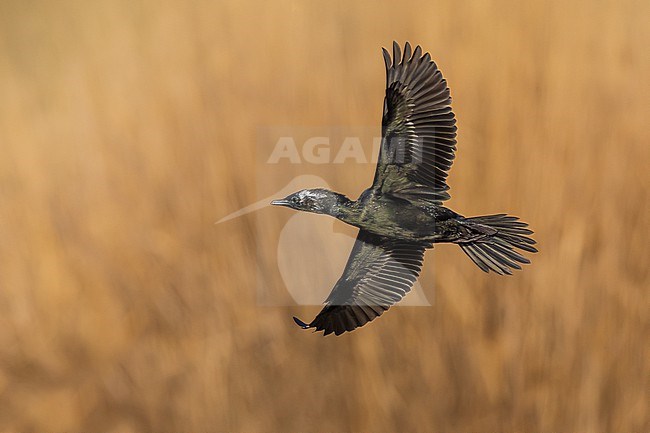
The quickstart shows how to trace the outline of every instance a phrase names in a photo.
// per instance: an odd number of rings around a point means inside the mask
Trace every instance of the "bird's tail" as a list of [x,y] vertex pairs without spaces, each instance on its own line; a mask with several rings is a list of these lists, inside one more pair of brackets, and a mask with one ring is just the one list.
[[538,250],[533,246],[536,242],[530,236],[533,232],[527,228],[528,224],[522,222],[516,217],[503,214],[474,217],[463,220],[462,224],[470,230],[473,235],[471,240],[458,241],[459,246],[479,268],[486,272],[492,271],[498,274],[512,274],[512,268],[521,269],[519,263],[529,264],[530,260],[521,255],[516,249],[534,253]]

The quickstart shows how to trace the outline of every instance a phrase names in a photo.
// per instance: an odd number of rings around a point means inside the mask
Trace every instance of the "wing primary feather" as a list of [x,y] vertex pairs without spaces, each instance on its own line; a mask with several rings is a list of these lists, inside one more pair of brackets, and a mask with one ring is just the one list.
[[399,60],[400,62],[401,56],[401,51],[400,47],[396,41],[393,41],[393,67],[399,66],[398,65]]
[[303,329],[307,329],[311,327],[310,325],[304,322],[298,318],[294,316],[293,319],[296,324]]
[[415,49],[412,58],[414,60],[419,60],[421,56],[422,50],[419,44]]
[[409,42],[407,41],[405,44],[404,51],[402,59],[402,63],[405,64],[405,63],[410,61],[412,53],[411,52],[411,46]]
[[386,69],[387,73],[387,78],[388,76],[388,71],[390,70],[391,66],[391,60],[389,52],[384,48],[382,46],[382,52]]

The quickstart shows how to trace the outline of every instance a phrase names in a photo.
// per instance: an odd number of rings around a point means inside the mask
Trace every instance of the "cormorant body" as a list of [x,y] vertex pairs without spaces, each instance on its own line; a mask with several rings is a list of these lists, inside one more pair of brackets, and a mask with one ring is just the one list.
[[343,274],[325,302],[325,306],[312,322],[307,324],[294,317],[295,322],[302,327],[339,335],[362,326],[380,315],[409,291],[421,269],[425,249],[442,242],[458,244],[481,270],[511,275],[511,269],[521,269],[519,263],[531,263],[516,250],[536,252],[527,224],[515,217],[502,214],[467,218],[443,206],[442,202],[448,198],[447,173],[452,164],[456,147],[456,120],[451,108],[451,97],[446,81],[428,53],[423,55],[419,45],[413,52],[407,41],[403,55],[397,43],[393,43],[393,57],[384,49],[387,77],[386,93],[382,121],[382,143],[373,184],[355,202],[341,194],[323,189],[302,190],[271,203],[299,210],[329,215],[360,229],[358,236]]

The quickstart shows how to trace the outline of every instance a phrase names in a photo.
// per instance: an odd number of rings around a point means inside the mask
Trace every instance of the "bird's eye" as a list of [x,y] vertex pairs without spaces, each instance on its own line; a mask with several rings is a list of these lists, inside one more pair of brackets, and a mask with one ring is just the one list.
[[300,200],[299,199],[297,196],[295,196],[291,198],[291,202],[295,204],[299,203]]

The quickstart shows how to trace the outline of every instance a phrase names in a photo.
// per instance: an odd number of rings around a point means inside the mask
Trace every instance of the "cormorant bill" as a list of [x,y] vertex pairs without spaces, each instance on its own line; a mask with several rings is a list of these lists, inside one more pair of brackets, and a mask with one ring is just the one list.
[[363,192],[357,201],[353,201],[341,194],[324,189],[303,190],[271,203],[298,210],[330,215],[360,229],[343,274],[330,293],[321,312],[308,324],[294,317],[297,326],[338,335],[358,328],[373,320],[404,297],[419,276],[425,251],[436,243],[456,243],[481,270],[511,275],[511,269],[521,269],[520,263],[531,263],[516,249],[537,253],[528,225],[514,217],[503,214],[466,218],[443,206],[442,202],[450,197],[446,180],[456,149],[456,122],[446,81],[428,53],[423,54],[419,45],[412,53],[410,44],[406,42],[403,55],[398,44],[393,41],[393,57],[383,48],[387,79],[382,122],[382,140],[378,162],[372,186]]

